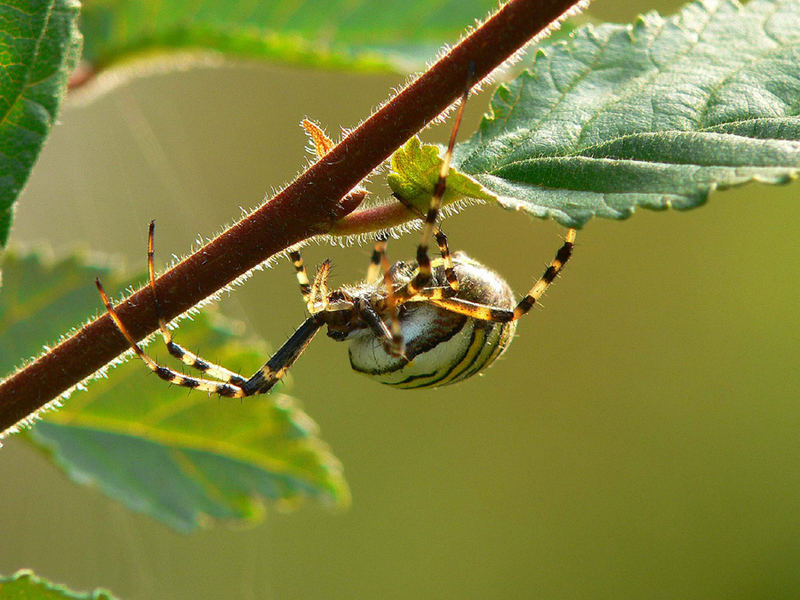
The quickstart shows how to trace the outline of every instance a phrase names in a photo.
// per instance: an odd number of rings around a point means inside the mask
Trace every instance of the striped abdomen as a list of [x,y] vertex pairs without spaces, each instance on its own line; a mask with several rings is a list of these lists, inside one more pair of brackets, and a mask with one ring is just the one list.
[[[478,373],[492,363],[508,347],[516,328],[516,322],[501,323],[481,320],[449,312],[427,301],[404,303],[400,317],[408,362],[392,356],[386,352],[381,341],[370,331],[363,331],[350,339],[350,359],[353,369],[370,376],[385,384],[403,388],[419,388],[439,386],[457,382]],[[477,304],[512,310],[515,302],[512,290],[499,275],[461,253],[453,254],[455,270],[459,280],[459,290],[455,297]],[[433,280],[431,287],[448,286],[440,261],[434,261]],[[405,269],[395,271],[396,283],[403,284],[403,273],[411,274],[415,265],[411,264]]]

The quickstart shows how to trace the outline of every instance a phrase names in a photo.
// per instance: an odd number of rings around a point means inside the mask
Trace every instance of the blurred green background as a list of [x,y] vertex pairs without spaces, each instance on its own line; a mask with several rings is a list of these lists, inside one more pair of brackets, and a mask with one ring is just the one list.
[[[124,599],[255,598],[795,598],[800,596],[800,321],[797,296],[800,250],[791,224],[800,220],[799,186],[777,188],[754,185],[713,195],[707,206],[687,213],[641,211],[627,222],[593,221],[580,233],[574,258],[538,310],[524,320],[508,353],[483,376],[440,390],[400,391],[381,386],[350,371],[345,346],[320,336],[293,369],[289,390],[321,425],[323,436],[343,462],[354,498],[351,510],[336,514],[310,504],[288,515],[269,511],[263,524],[248,528],[216,527],[185,537],[86,488],[75,485],[27,445],[12,438],[0,452],[0,573],[25,567],[75,588],[107,587]],[[157,252],[162,266],[171,253],[184,254],[198,235],[210,236],[297,173],[308,160],[300,119],[311,116],[333,132],[356,125],[401,79],[241,64],[153,76],[119,88],[91,104],[69,102],[20,202],[12,241],[66,250],[77,246],[113,254],[131,269],[144,269],[147,222],[158,221]],[[558,248],[563,228],[490,207],[478,207],[445,222],[451,244],[499,270],[519,293],[526,290]],[[291,266],[284,262],[254,277],[221,306],[276,346],[305,316]],[[371,249],[310,246],[304,253],[310,266],[332,257],[337,283],[361,278]],[[596,2],[592,15],[602,20],[631,21],[636,13],[621,2]],[[463,137],[472,132],[489,100],[485,95],[471,99]],[[415,234],[389,245],[392,259],[413,255]],[[447,124],[423,135],[441,142],[450,130]],[[663,2],[651,7],[671,14],[679,3]]]

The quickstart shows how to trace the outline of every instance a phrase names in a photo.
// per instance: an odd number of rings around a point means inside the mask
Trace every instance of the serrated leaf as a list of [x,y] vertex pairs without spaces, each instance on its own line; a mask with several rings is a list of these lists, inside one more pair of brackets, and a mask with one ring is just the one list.
[[[317,425],[286,395],[280,394],[230,401],[166,385],[135,359],[113,368],[108,379],[93,381],[86,391],[73,393],[60,410],[45,413],[31,431],[31,439],[51,452],[55,461],[76,481],[95,485],[133,509],[155,517],[181,531],[189,531],[210,518],[253,519],[262,513],[259,497],[269,499],[289,508],[305,498],[313,498],[326,504],[347,505],[349,496],[339,463],[319,437]],[[17,357],[38,354],[40,341],[51,339],[77,324],[88,308],[100,306],[92,280],[101,270],[104,283],[111,288],[115,278],[104,269],[94,268],[75,256],[47,266],[36,256],[18,256],[10,252],[4,260],[4,289],[0,299],[0,372],[9,371]],[[238,343],[231,332],[231,323],[207,309],[191,321],[185,321],[178,332],[178,341],[219,363],[248,374],[261,366],[268,354],[262,343]],[[162,344],[152,344],[150,352],[161,360],[168,356]]]
[[92,592],[81,593],[72,591],[61,585],[52,583],[36,575],[31,570],[20,570],[12,576],[6,577],[0,576],[0,600],[112,600],[116,599],[110,592],[98,589]]
[[423,67],[442,43],[455,41],[464,29],[496,6],[496,0],[450,0],[433,4],[425,0],[410,0],[402,3],[352,2],[341,0],[294,2],[271,0],[258,2],[205,0],[142,0],[135,2],[124,0],[86,1],[81,24],[86,38],[86,58],[100,68],[138,54],[179,49],[197,49],[217,51],[233,56],[319,66],[406,72]]
[[13,216],[13,205],[21,192],[46,138],[55,122],[68,77],[77,62],[80,52],[81,38],[77,28],[78,0],[0,0],[0,112],[0,247],[4,247],[7,242]]
[[687,5],[676,17],[664,18],[651,11],[630,26],[610,25],[580,28],[569,42],[556,44],[539,54],[531,70],[495,93],[489,114],[472,139],[456,148],[453,163],[495,193],[504,207],[578,227],[594,216],[619,219],[629,216],[636,207],[689,209],[703,203],[711,190],[750,182],[785,183],[800,172],[800,0],[754,0],[745,6],[726,0],[704,0]]
[[[418,137],[414,136],[393,154],[391,160],[391,170],[386,179],[393,193],[410,202],[422,212],[427,210],[437,182],[443,160],[438,146],[421,143]],[[442,203],[444,205],[466,198],[489,200],[497,200],[497,198],[472,178],[451,167],[448,175],[446,188]]]

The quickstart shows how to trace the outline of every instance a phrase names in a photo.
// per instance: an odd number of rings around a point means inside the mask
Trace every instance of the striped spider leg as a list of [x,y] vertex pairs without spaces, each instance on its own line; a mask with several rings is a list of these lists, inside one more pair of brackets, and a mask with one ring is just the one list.
[[527,294],[521,299],[513,309],[480,304],[461,298],[453,297],[441,292],[447,288],[427,288],[419,291],[405,302],[422,301],[429,301],[444,309],[473,318],[491,322],[504,323],[515,321],[529,312],[534,305],[543,295],[546,290],[553,282],[571,256],[576,236],[576,229],[570,228],[567,233],[564,244],[558,250],[555,257],[543,274],[534,284]]
[[257,371],[250,378],[246,378],[237,373],[205,360],[174,342],[166,323],[156,290],[154,271],[154,222],[150,222],[148,239],[148,267],[150,283],[154,304],[158,318],[160,332],[170,354],[179,359],[186,365],[203,373],[207,378],[190,377],[165,366],[160,365],[141,349],[127,330],[115,310],[98,277],[96,284],[107,311],[138,357],[159,377],[173,384],[220,395],[226,397],[241,397],[266,393],[281,379],[288,369],[306,348],[324,322],[316,314],[307,318],[283,346]]

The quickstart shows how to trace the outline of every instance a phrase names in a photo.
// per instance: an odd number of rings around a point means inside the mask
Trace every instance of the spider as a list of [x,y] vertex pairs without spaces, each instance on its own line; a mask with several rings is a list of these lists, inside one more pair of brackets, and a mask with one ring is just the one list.
[[[267,393],[281,379],[324,325],[328,336],[337,341],[350,341],[349,354],[352,368],[383,383],[402,388],[433,387],[458,382],[485,369],[506,350],[515,333],[517,320],[530,311],[570,258],[577,231],[569,228],[565,241],[549,266],[519,303],[504,278],[461,252],[450,253],[445,235],[436,225],[457,132],[470,88],[465,89],[426,215],[402,198],[396,197],[424,223],[415,261],[390,263],[386,256],[387,234],[377,235],[365,281],[329,292],[327,285],[331,262],[323,262],[311,283],[299,252],[289,252],[309,315],[286,343],[249,379],[195,355],[173,341],[156,294],[154,268],[154,222],[150,223],[148,239],[149,279],[162,336],[170,354],[204,374],[206,378],[190,377],[157,363],[136,344],[115,311],[98,278],[97,286],[107,311],[136,354],[159,377],[170,383],[227,397],[241,397]],[[321,156],[333,145],[315,125],[304,122]],[[432,236],[439,246],[440,258],[430,260],[428,253]]]

